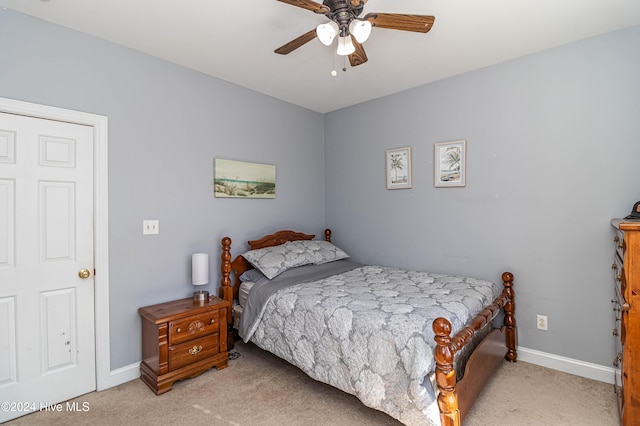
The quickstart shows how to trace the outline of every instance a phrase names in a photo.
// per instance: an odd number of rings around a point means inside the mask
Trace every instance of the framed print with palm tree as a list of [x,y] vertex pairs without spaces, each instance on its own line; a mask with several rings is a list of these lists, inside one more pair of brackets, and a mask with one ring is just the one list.
[[404,189],[412,187],[411,172],[411,147],[404,147],[402,148],[391,149],[386,151],[386,167],[387,189]]
[[435,177],[434,183],[436,187],[462,187],[466,186],[466,140],[459,141],[435,143],[435,155],[434,159]]

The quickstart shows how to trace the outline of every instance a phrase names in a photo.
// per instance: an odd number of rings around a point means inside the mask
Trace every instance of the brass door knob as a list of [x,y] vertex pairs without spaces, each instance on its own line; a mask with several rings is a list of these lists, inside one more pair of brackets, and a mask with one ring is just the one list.
[[90,271],[87,269],[83,269],[78,272],[78,276],[82,279],[85,279],[89,277],[90,275]]

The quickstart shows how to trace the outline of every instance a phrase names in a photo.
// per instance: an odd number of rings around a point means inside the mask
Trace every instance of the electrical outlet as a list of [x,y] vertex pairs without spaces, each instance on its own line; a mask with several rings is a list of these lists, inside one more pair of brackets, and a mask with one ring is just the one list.
[[548,325],[547,316],[545,315],[537,315],[537,329],[547,331],[548,329]]
[[146,235],[159,234],[159,220],[143,220],[143,235]]

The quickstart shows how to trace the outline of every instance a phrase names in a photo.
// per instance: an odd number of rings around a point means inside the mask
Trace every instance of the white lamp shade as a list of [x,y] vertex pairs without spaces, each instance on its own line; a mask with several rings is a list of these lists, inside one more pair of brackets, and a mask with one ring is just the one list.
[[331,45],[334,39],[339,33],[339,28],[336,22],[332,21],[317,26],[316,31],[318,38],[323,44],[327,46]]
[[350,22],[349,29],[350,33],[353,35],[357,42],[363,43],[367,40],[371,33],[372,27],[371,21],[354,19]]
[[203,285],[208,284],[209,280],[209,258],[208,254],[204,253],[196,253],[192,255],[192,285]]
[[347,36],[345,37],[339,37],[338,43],[337,54],[343,56],[349,55],[355,52],[355,48],[352,42],[351,37],[352,36]]

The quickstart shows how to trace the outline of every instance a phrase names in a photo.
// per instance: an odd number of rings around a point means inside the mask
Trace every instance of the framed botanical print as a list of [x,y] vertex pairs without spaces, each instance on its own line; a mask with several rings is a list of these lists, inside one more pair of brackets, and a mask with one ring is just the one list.
[[435,187],[462,187],[466,186],[466,140],[459,140],[459,141],[436,143],[434,157],[434,183]]
[[406,189],[412,187],[411,172],[411,147],[404,147],[402,148],[391,149],[386,151],[386,171],[387,189]]

